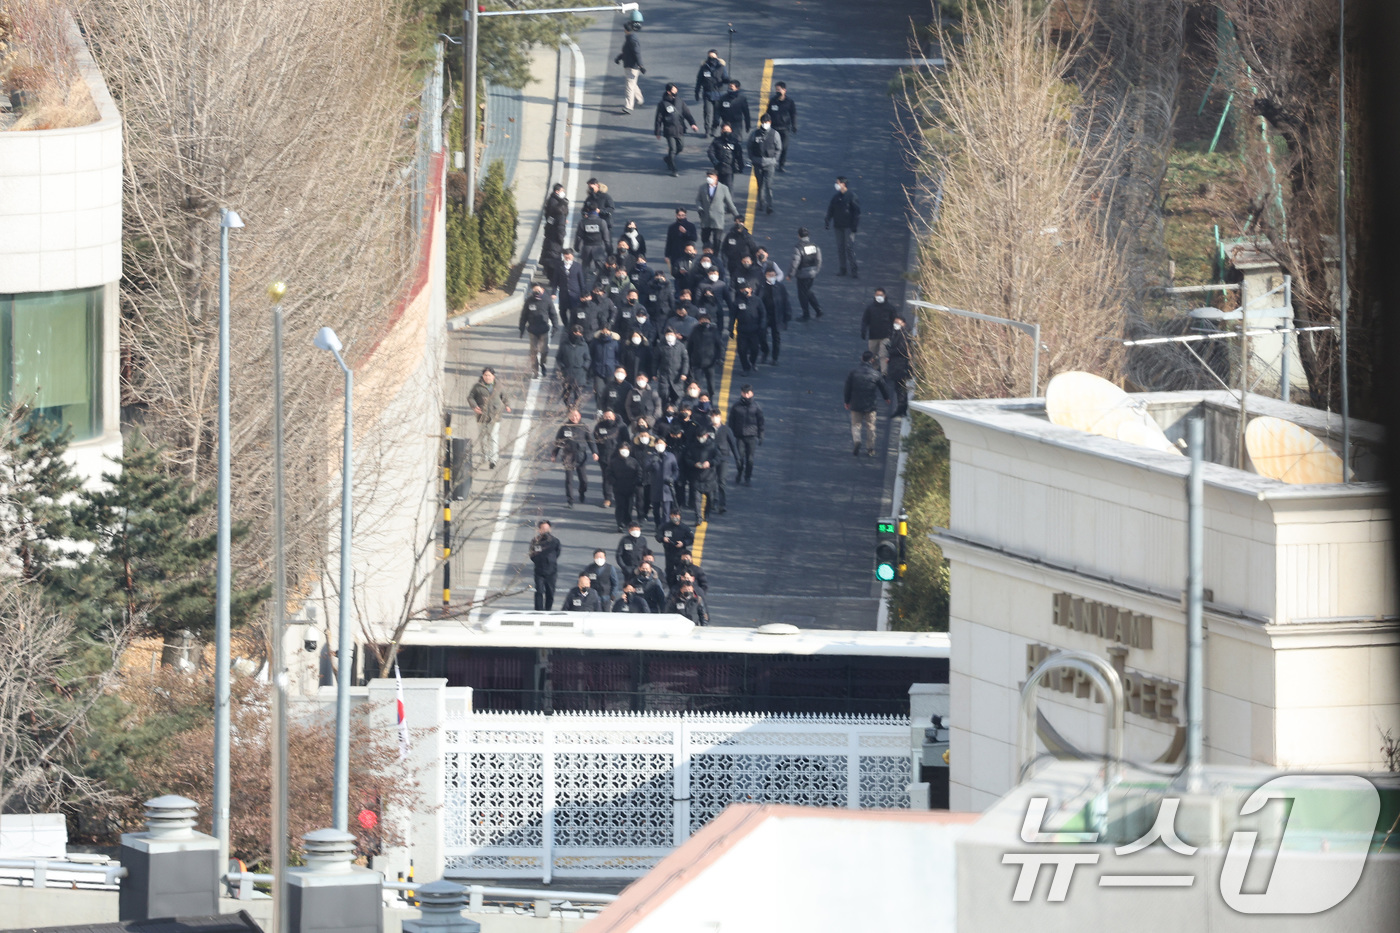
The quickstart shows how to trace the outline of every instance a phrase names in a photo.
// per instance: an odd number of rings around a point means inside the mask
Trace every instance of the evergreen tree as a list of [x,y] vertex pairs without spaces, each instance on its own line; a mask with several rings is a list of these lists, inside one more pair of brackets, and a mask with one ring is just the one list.
[[493,288],[503,286],[509,277],[516,243],[517,213],[513,191],[505,185],[505,173],[503,160],[493,160],[488,170],[482,188],[482,202],[479,214],[482,275],[485,286]]
[[[107,628],[163,637],[168,646],[186,630],[203,639],[211,633],[214,624],[216,533],[194,536],[190,527],[208,512],[214,493],[196,494],[186,479],[166,469],[160,451],[145,441],[139,431],[131,437],[117,473],[103,474],[107,488],[88,492],[73,507],[73,521],[95,543],[92,552],[59,577],[81,626],[92,633]],[[230,601],[231,624],[240,625],[267,595],[266,588],[233,590]],[[231,534],[236,539],[246,533],[246,526],[236,525]]]
[[49,421],[39,417],[26,405],[18,405],[6,413],[0,429],[0,544],[11,552],[5,556],[13,561],[22,580],[44,582],[56,564],[71,554],[74,542],[86,539],[71,517],[69,502],[82,489],[82,483],[63,458],[72,432],[67,427],[56,431]]

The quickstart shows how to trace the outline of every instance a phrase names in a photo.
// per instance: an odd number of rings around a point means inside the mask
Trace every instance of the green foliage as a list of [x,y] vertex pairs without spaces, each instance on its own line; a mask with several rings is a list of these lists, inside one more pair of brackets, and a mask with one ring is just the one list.
[[481,274],[486,287],[494,288],[504,286],[510,272],[515,248],[518,213],[513,190],[505,185],[505,174],[503,160],[493,160],[487,171],[482,188],[482,199],[479,211],[479,238],[481,254]]
[[0,423],[0,516],[0,542],[10,550],[22,580],[45,581],[55,565],[68,556],[74,541],[86,540],[73,521],[67,501],[81,490],[81,480],[74,475],[62,456],[67,447],[71,433],[66,427],[60,430],[24,405],[16,405]]
[[949,526],[949,444],[936,422],[925,415],[912,413],[913,422],[910,433],[904,442],[908,455],[905,468],[905,486],[903,506],[908,516],[909,534],[906,545],[907,569],[900,581],[890,590],[890,626],[896,631],[947,631],[949,611],[949,570],[940,548],[927,537],[936,528]]
[[[212,491],[197,496],[188,480],[166,469],[160,450],[146,442],[138,430],[130,440],[117,472],[103,474],[104,488],[84,492],[72,507],[73,522],[84,539],[94,543],[91,551],[53,574],[52,594],[62,599],[84,632],[125,631],[133,636],[152,635],[171,640],[187,629],[201,639],[212,633],[215,610],[215,579],[216,533],[196,537],[190,531],[207,513],[213,501]],[[267,589],[234,590],[229,601],[232,625],[241,625],[267,594]],[[234,540],[246,533],[246,526],[230,529]]]
[[447,254],[446,283],[449,308],[460,311],[483,287],[481,247],[479,237],[479,226],[474,215],[466,215],[459,209],[448,210],[447,235]]

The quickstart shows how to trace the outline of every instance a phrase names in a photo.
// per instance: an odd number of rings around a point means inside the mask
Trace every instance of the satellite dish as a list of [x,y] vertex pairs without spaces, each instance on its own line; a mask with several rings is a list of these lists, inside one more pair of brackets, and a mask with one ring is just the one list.
[[1181,456],[1181,452],[1172,444],[1149,414],[1145,404],[1101,377],[1085,372],[1065,372],[1054,377],[1046,388],[1046,411],[1051,423]]
[[1293,422],[1267,416],[1254,418],[1248,425],[1245,434],[1246,449],[1257,473],[1291,485],[1343,483],[1343,464],[1341,458],[1316,436]]

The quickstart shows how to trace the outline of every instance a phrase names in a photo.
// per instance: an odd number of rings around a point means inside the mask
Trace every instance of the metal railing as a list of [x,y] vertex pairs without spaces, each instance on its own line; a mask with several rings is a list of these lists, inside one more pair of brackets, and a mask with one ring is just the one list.
[[[2,859],[0,863],[0,870],[28,870],[32,872],[32,887],[37,888],[45,888],[49,886],[49,871],[61,873],[102,875],[101,883],[107,886],[114,886],[119,878],[127,877],[127,869],[119,864],[98,864],[48,859]],[[75,883],[72,879],[66,879],[61,882],[67,886]],[[16,878],[21,884],[26,879]]]
[[[542,900],[558,903],[567,901],[597,904],[606,904],[617,900],[618,895],[606,893],[491,886],[476,884],[462,884],[463,888],[469,893],[468,910],[478,912],[483,909],[487,898],[497,899]],[[223,880],[237,887],[237,900],[252,900],[254,891],[254,885],[259,883],[270,884],[274,877],[269,873],[231,872],[224,876]],[[420,890],[426,882],[392,881],[385,879],[380,883],[383,889],[404,892]]]

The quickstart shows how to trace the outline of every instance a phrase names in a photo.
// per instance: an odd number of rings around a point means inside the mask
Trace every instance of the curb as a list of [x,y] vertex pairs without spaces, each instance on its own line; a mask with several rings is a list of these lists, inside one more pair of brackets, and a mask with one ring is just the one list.
[[[543,210],[539,209],[536,214],[527,243],[521,255],[526,258],[516,288],[510,296],[486,306],[449,318],[446,323],[449,331],[458,332],[503,318],[521,307],[524,297],[539,269],[538,255],[532,258],[543,222]],[[549,168],[545,185],[545,198],[560,179],[567,136],[568,94],[569,71],[566,65],[565,46],[560,45],[556,73],[556,89],[552,122]]]

